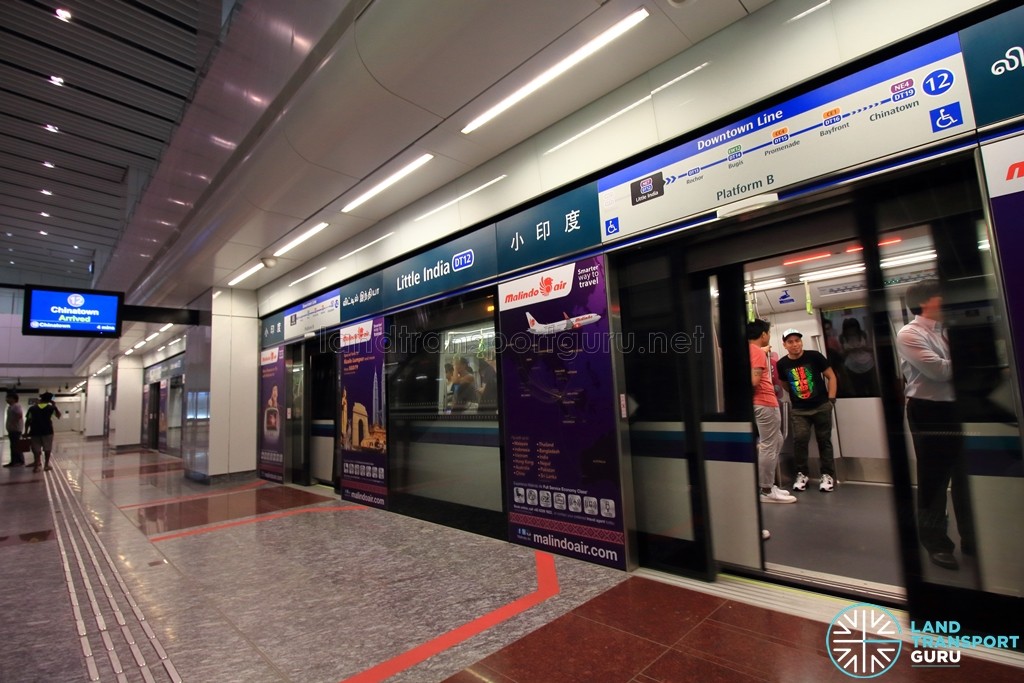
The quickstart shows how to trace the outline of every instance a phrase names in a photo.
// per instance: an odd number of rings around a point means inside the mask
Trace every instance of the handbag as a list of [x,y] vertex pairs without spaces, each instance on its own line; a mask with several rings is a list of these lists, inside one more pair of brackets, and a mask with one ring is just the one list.
[[16,443],[15,448],[16,452],[21,453],[27,453],[31,451],[31,437],[21,437]]

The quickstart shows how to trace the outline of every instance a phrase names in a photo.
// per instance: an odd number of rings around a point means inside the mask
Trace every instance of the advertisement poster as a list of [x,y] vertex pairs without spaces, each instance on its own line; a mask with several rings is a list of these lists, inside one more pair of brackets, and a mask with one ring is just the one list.
[[159,385],[159,402],[158,425],[158,449],[165,452],[168,448],[168,413],[169,383],[169,379],[161,379]]
[[258,474],[261,478],[276,482],[283,482],[284,462],[284,447],[283,398],[285,394],[285,368],[283,347],[274,347],[261,351],[260,399],[258,421],[261,426],[259,443]]
[[593,257],[499,284],[504,437],[506,452],[506,479],[508,488],[510,540],[520,544],[624,570],[625,554],[616,426],[616,418],[604,262],[603,257]]
[[384,366],[384,318],[375,318],[340,329],[338,360],[338,380],[339,412],[335,459],[336,486],[343,499],[383,509],[387,507],[387,451],[386,406]]

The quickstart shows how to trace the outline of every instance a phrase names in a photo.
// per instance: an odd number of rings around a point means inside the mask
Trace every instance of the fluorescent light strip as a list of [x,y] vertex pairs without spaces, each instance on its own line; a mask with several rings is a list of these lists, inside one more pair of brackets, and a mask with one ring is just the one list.
[[168,342],[168,345],[173,345],[178,343],[183,339],[180,337]]
[[173,325],[173,323],[168,323],[159,328],[159,332],[164,332],[171,328]]
[[651,95],[655,94],[660,91],[665,89],[686,78],[698,72],[709,65],[711,62],[705,62],[700,65],[688,71],[665,83],[651,91]]
[[812,282],[825,279],[837,278],[849,275],[859,274],[865,270],[865,265],[851,265],[810,272],[799,276],[800,281],[805,282]]
[[134,353],[134,349],[133,348],[125,351],[123,355],[126,356],[131,355]]
[[825,1],[787,20],[786,24],[792,23],[801,19],[809,15],[814,12],[819,10],[831,4],[831,0],[825,0]]
[[149,342],[156,338],[158,335],[159,337],[159,332],[156,332],[152,333],[146,337],[145,336],[145,341]]
[[467,134],[475,130],[496,117],[613,41],[650,15],[645,8],[641,8],[604,32],[515,92],[469,123],[461,132]]
[[549,154],[575,141],[624,114],[652,99],[652,95],[648,95],[604,119],[543,153],[543,155]]
[[374,187],[350,203],[341,210],[341,213],[348,213],[419,168],[434,158],[432,154],[427,153],[423,155]]
[[823,259],[831,256],[831,252],[826,252],[800,258],[784,261],[782,265],[786,266],[793,265],[810,261]]
[[312,277],[325,270],[326,270],[326,267],[322,267],[298,279],[289,284],[289,287]]
[[264,268],[263,263],[257,263],[252,267],[241,274],[232,280],[228,282],[228,286],[233,286],[237,284],[253,274]]
[[338,260],[342,260],[349,257],[391,236],[395,233],[390,232],[385,235],[370,242],[338,258]]
[[882,269],[925,262],[937,259],[936,250],[925,250],[927,251],[916,252],[884,259],[879,262]]
[[281,256],[300,244],[309,239],[330,225],[324,221],[316,225],[272,254],[276,257]]
[[787,278],[775,278],[746,284],[744,287],[744,291],[761,291],[781,287],[787,284]]
[[434,214],[474,194],[506,178],[508,174],[504,174],[442,205],[414,219],[414,222],[421,220]]
[[146,340],[140,340],[139,342],[133,345],[133,349],[138,349],[144,346],[148,343]]

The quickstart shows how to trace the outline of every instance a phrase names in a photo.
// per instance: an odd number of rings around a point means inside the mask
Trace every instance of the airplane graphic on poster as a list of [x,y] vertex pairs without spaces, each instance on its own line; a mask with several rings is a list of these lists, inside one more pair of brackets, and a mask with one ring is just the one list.
[[587,313],[582,315],[571,317],[564,313],[564,320],[553,323],[540,323],[528,312],[526,312],[530,332],[537,335],[550,334],[574,329],[597,322],[601,319],[600,315],[592,313]]

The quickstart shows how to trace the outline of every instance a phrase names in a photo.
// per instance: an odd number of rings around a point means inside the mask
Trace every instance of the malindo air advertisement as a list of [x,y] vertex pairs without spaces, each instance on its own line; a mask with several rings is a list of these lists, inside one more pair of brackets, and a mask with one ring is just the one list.
[[510,541],[616,568],[626,568],[615,416],[615,400],[610,350],[604,258],[593,257],[499,284],[504,433]]
[[339,406],[335,469],[336,485],[343,499],[383,509],[387,507],[387,440],[383,337],[384,333],[384,318],[378,317],[340,329],[338,356],[338,385]]
[[284,428],[283,417],[285,389],[285,368],[283,347],[278,346],[263,350],[261,356],[259,420],[260,427],[258,474],[261,478],[277,482],[283,482],[284,464]]

